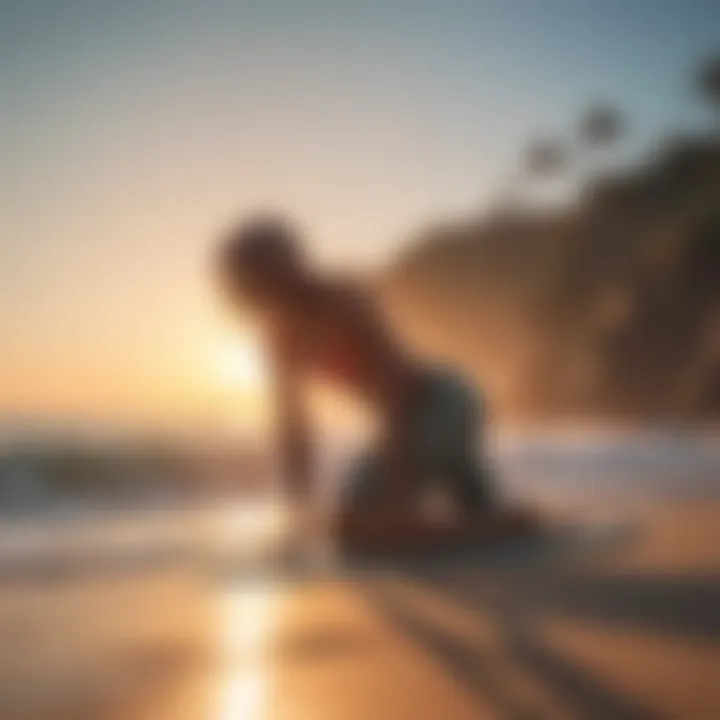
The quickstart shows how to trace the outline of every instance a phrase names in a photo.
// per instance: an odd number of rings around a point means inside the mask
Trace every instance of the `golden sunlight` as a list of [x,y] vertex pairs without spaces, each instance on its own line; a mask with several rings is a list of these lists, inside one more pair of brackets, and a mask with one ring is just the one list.
[[266,363],[260,346],[248,332],[238,337],[224,339],[219,343],[214,357],[215,375],[223,386],[245,392],[262,392],[265,388],[267,381]]

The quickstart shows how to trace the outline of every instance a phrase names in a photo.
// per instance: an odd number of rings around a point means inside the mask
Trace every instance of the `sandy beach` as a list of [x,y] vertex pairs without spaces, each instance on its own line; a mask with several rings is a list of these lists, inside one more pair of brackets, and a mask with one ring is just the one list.
[[614,542],[598,543],[585,549],[447,566],[440,564],[346,577],[335,576],[291,581],[221,576],[186,564],[72,580],[49,576],[4,581],[0,613],[3,642],[0,681],[3,719],[133,720],[263,718],[283,720],[485,718],[675,718],[709,720],[720,716],[720,502],[713,495],[599,493],[585,489],[571,498],[565,493],[549,493],[544,506],[549,517],[620,523],[625,530]]

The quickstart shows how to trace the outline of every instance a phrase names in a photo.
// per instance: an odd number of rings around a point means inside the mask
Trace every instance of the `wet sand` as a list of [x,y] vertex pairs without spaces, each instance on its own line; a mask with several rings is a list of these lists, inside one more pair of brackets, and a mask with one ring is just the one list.
[[0,611],[3,645],[0,667],[1,718],[129,720],[271,718],[279,720],[473,718],[720,718],[720,502],[705,500],[618,503],[616,498],[593,504],[594,511],[631,520],[635,530],[620,542],[590,551],[511,563],[483,563],[452,569],[437,567],[357,577],[280,582],[234,580],[217,584],[176,571],[69,585],[4,586]]
[[288,599],[288,611],[281,625],[275,657],[276,681],[270,716],[280,718],[720,718],[720,503],[695,502],[638,507],[636,532],[619,544],[591,554],[582,553],[562,559],[455,570],[436,569],[302,589]]

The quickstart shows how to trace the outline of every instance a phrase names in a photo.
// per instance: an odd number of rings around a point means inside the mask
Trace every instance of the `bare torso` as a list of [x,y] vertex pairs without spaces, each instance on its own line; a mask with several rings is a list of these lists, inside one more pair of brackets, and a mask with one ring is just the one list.
[[312,445],[300,390],[303,383],[308,378],[319,377],[331,384],[354,394],[373,410],[386,430],[389,457],[402,458],[404,436],[413,400],[421,385],[422,373],[420,367],[394,338],[368,300],[349,286],[323,283],[308,288],[289,310],[287,306],[272,322],[272,349],[277,389],[280,450],[290,486],[299,495],[307,493],[312,483]]
[[338,284],[323,284],[312,288],[305,299],[297,304],[278,326],[274,345],[276,360],[281,372],[287,373],[291,382],[296,383],[306,378],[318,378],[340,389],[349,391],[374,408],[378,413],[394,415],[403,405],[417,383],[420,374],[417,364],[391,334],[377,311],[367,299],[350,286]]

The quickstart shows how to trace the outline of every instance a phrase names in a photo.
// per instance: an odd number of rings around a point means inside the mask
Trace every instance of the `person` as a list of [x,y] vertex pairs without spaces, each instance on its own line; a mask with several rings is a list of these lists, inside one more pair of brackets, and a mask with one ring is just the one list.
[[220,285],[234,307],[254,315],[266,346],[276,398],[279,452],[289,491],[298,500],[306,499],[313,485],[312,440],[301,390],[306,379],[318,376],[358,397],[376,414],[381,430],[376,444],[353,464],[341,494],[341,512],[395,518],[413,513],[420,490],[435,481],[447,490],[464,517],[490,508],[492,495],[488,475],[477,456],[476,447],[482,423],[482,405],[473,389],[457,372],[422,361],[401,344],[385,324],[369,296],[351,283],[317,272],[304,254],[302,239],[296,228],[279,216],[257,216],[232,228],[223,239],[219,252]]

